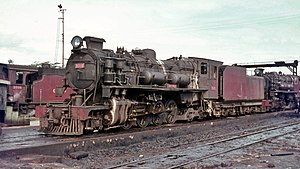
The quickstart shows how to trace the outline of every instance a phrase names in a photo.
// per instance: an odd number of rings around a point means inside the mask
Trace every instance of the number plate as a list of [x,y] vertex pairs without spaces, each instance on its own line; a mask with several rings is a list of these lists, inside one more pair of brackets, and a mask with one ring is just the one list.
[[75,66],[76,69],[81,69],[85,68],[85,64],[83,63],[76,63]]

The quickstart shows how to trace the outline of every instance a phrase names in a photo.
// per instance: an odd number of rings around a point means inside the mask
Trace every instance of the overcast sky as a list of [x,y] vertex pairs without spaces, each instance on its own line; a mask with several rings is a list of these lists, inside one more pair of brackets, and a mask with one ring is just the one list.
[[65,10],[65,58],[70,55],[71,46],[70,42],[73,36],[78,35],[82,37],[87,36],[101,37],[106,40],[105,48],[116,50],[117,46],[123,46],[129,50],[137,47],[142,48],[151,48],[156,51],[158,59],[164,59],[178,55],[208,58],[222,61],[226,64],[277,61],[282,60],[287,61],[300,60],[300,0],[195,0],[65,0],[0,0],[0,63],[8,63],[9,58],[13,60],[15,64],[30,64],[34,62],[56,61],[61,63],[61,21],[57,19],[62,16],[57,5],[61,3]]

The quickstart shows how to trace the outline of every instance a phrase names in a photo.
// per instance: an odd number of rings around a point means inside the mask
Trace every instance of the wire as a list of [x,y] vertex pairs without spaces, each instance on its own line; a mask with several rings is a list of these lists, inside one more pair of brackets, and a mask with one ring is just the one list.
[[221,23],[216,21],[204,23],[198,26],[199,25],[192,24],[176,27],[167,27],[158,29],[144,30],[136,32],[137,33],[146,34],[144,33],[152,34],[150,33],[166,32],[170,32],[174,33],[181,32],[193,32],[201,30],[210,30],[227,29],[229,28],[234,29],[238,29],[245,26],[257,25],[266,24],[275,24],[282,23],[288,21],[288,22],[300,19],[300,14],[287,14],[289,15],[284,15],[273,17],[266,17],[243,20],[237,19],[239,20],[221,20]]

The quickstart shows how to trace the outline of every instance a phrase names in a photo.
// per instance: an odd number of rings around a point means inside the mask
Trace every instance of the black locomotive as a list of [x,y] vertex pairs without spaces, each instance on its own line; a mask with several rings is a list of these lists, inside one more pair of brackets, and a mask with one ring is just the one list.
[[[103,49],[104,39],[92,37],[83,37],[75,36],[72,40],[73,50],[66,67],[66,87],[70,87],[77,92],[71,96],[68,103],[60,105],[50,105],[45,116],[41,120],[41,129],[46,133],[60,135],[81,135],[85,132],[108,129],[112,127],[122,127],[127,130],[132,126],[145,127],[149,124],[158,125],[165,123],[174,123],[178,120],[184,120],[189,121],[210,116],[216,117],[268,111],[276,107],[271,99],[266,97],[265,84],[265,78],[257,76],[246,76],[246,68],[235,66],[225,66],[222,62],[208,59],[191,57],[175,57],[165,60],[157,60],[155,51],[151,49],[136,49],[129,52],[119,47],[116,52],[109,49]],[[291,105],[296,98],[296,91],[292,94]],[[63,87],[56,91],[62,93]]]

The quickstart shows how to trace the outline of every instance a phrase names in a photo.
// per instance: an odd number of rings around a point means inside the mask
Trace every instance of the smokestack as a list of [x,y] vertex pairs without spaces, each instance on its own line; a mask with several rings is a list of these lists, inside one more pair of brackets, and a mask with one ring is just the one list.
[[107,41],[103,40],[105,39],[93,37],[87,36],[82,39],[86,41],[87,48],[89,49],[102,50],[103,48],[103,43]]

